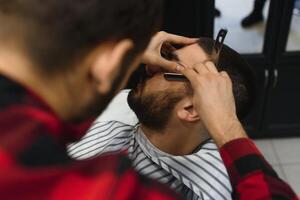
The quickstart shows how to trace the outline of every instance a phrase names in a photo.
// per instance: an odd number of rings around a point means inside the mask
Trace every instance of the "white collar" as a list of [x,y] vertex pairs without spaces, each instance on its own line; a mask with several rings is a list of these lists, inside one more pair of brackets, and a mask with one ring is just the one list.
[[227,172],[221,158],[216,145],[211,141],[208,142],[201,147],[198,151],[194,153],[189,155],[179,156],[172,155],[162,151],[153,145],[145,135],[142,130],[138,125],[134,134],[135,139],[146,156],[150,159],[155,163],[160,166],[166,171],[172,174],[176,178],[182,182],[185,186],[191,189],[194,193],[198,195],[200,200],[202,196],[205,199],[231,199],[231,195],[232,189]]

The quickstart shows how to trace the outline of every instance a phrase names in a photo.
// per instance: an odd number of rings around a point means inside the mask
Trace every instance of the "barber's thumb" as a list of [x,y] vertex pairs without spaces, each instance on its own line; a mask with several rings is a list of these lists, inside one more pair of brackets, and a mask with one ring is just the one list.
[[169,61],[165,59],[161,58],[163,59],[160,59],[159,63],[160,67],[167,71],[172,72],[177,72],[177,73],[181,71],[181,69],[182,71],[184,67],[179,64],[175,62]]

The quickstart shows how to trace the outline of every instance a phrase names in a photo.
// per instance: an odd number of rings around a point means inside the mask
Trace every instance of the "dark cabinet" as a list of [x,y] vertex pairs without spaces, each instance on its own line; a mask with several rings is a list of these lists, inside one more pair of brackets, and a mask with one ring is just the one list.
[[256,75],[257,87],[257,92],[256,101],[254,106],[251,112],[247,118],[243,121],[243,124],[247,131],[250,135],[259,137],[260,135],[261,134],[256,131],[259,130],[261,126],[261,122],[263,119],[263,114],[264,104],[266,97],[268,86],[270,79],[270,74],[269,70],[265,67],[261,66],[257,66],[253,68]]
[[296,66],[284,66],[273,69],[273,79],[272,83],[270,87],[269,97],[267,103],[266,115],[264,129],[268,130],[266,136],[276,136],[280,137],[296,135],[294,136],[300,136],[300,72],[300,65]]

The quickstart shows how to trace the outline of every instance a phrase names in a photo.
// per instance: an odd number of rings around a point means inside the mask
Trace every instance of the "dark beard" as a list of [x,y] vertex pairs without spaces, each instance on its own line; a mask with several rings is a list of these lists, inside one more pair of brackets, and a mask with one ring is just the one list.
[[129,53],[125,58],[121,67],[121,69],[118,75],[115,79],[112,84],[111,90],[106,94],[100,94],[96,93],[93,102],[90,103],[84,110],[81,114],[80,116],[76,116],[70,121],[74,123],[78,123],[82,122],[87,119],[94,118],[95,118],[101,114],[106,108],[110,102],[119,91],[124,80],[124,76],[127,72],[128,70],[128,66],[130,66],[131,62],[132,58],[131,60],[132,55]]
[[138,118],[140,123],[144,126],[150,129],[158,131],[163,130],[166,126],[172,114],[172,112],[175,106],[184,96],[175,92],[171,90],[167,90],[163,92],[153,94],[143,95],[143,89],[146,83],[144,81],[137,86],[137,87],[130,91],[128,98],[128,103],[130,108],[134,111]]
[[114,97],[118,91],[118,88],[120,88],[121,81],[116,80],[114,84],[114,90],[111,90],[109,93],[101,95],[101,94],[96,93],[94,98],[92,102],[86,107],[82,110],[84,110],[80,115],[75,117],[71,119],[71,123],[80,123],[88,119],[96,118],[98,116],[105,110],[107,106]]

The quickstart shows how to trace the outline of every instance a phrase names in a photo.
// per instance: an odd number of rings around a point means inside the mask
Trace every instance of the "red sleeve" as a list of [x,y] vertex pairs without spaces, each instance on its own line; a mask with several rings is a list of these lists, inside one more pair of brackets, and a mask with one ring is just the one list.
[[109,156],[105,156],[90,160],[77,162],[68,166],[58,166],[31,170],[16,166],[4,167],[0,164],[0,195],[1,199],[10,199],[37,200],[41,199],[56,200],[68,199],[77,200],[87,199],[92,200],[135,200],[139,199],[148,200],[152,199],[159,200],[179,200],[181,196],[175,193],[165,186],[138,174],[134,170],[131,166],[130,160],[124,155],[113,155]]
[[264,158],[253,142],[249,139],[238,139],[225,144],[220,150],[221,156],[228,171],[233,189],[233,199],[241,199],[245,200],[256,199],[262,199],[266,200],[271,199],[284,199],[297,200],[298,198],[289,185],[279,178],[276,173],[270,165]]
[[179,200],[181,196],[172,191],[165,186],[139,174],[131,167],[131,163],[127,157],[118,157],[118,163],[110,170],[103,171],[100,173],[94,174],[89,172],[83,176],[82,174],[72,173],[65,176],[63,178],[57,186],[56,184],[55,192],[51,200],[65,199],[82,200],[80,199],[101,200],[137,200],[141,199],[146,200]]

